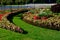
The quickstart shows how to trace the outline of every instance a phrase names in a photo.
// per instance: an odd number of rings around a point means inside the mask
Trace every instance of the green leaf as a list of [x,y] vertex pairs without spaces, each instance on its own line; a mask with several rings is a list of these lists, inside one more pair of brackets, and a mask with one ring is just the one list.
[[34,10],[30,10],[31,13],[34,13],[36,11]]

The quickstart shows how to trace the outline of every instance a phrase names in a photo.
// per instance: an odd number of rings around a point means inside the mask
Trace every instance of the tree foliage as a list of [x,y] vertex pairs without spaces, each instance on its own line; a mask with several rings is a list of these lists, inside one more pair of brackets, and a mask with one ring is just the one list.
[[60,3],[60,0],[55,1],[58,3]]
[[[34,3],[45,3],[46,0],[0,0],[0,4],[7,5],[13,4],[11,5],[18,4],[23,4]],[[60,3],[60,0],[55,1],[58,3]]]

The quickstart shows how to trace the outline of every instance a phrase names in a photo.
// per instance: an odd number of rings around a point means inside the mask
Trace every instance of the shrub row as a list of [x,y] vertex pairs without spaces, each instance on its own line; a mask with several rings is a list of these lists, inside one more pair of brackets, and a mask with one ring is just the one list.
[[21,33],[24,33],[24,30],[21,28],[15,25],[11,22],[9,21],[7,17],[9,17],[9,15],[14,16],[10,14],[15,14],[15,12],[9,12],[11,13],[6,13],[2,18],[2,20],[0,20],[0,28],[4,28],[10,30]]
[[51,17],[46,20],[40,20],[42,19],[38,20],[31,20],[24,17],[23,18],[24,21],[37,26],[47,28],[56,30],[60,30],[60,16],[53,16],[55,17]]

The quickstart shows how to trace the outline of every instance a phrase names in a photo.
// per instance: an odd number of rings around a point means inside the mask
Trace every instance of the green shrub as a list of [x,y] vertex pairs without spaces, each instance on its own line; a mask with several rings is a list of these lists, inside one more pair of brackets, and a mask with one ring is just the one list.
[[34,14],[35,12],[35,10],[30,10],[30,12]]
[[43,16],[48,16],[52,14],[52,12],[48,11],[46,11],[44,12],[40,13],[37,15],[42,17]]
[[47,16],[47,13],[45,12],[41,12],[43,13],[39,13],[38,16],[42,17],[43,16]]

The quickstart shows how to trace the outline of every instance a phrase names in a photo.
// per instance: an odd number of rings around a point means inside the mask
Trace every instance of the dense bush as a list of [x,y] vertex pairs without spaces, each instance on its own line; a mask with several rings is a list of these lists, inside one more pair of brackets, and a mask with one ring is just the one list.
[[51,6],[51,11],[55,13],[60,13],[60,4],[56,4],[56,5]]
[[44,11],[39,13],[39,16],[42,16],[40,17],[44,16],[48,17],[48,16],[52,14],[53,13],[49,10],[45,9]]

